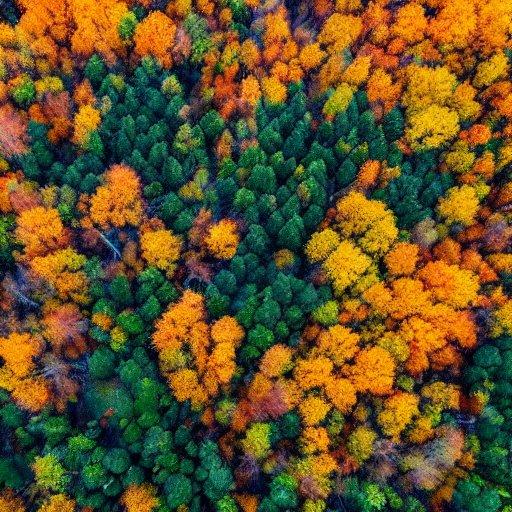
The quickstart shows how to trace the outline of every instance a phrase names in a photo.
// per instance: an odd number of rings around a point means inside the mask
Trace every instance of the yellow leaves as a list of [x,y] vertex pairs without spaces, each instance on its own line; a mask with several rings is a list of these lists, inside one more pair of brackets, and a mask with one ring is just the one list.
[[271,76],[262,78],[261,83],[261,88],[263,95],[270,103],[275,104],[279,104],[284,103],[287,97],[287,88],[276,76]]
[[491,335],[494,337],[498,337],[504,334],[508,335],[512,335],[512,300],[509,300],[494,312],[492,319]]
[[378,415],[377,421],[385,435],[390,437],[396,442],[398,442],[403,431],[419,413],[419,396],[410,393],[398,392],[385,400],[384,404],[384,408]]
[[377,279],[375,266],[368,255],[380,255],[386,252],[395,240],[398,234],[393,215],[382,202],[367,199],[360,192],[352,192],[337,202],[335,223],[332,227],[313,234],[305,249],[308,259],[313,262],[319,262],[323,260],[322,267],[330,281],[337,296],[339,296],[352,286],[354,291],[359,293],[373,284]]
[[142,256],[148,264],[166,272],[170,276],[174,273],[175,265],[180,256],[182,242],[180,237],[176,236],[170,230],[161,229],[154,231],[147,231],[142,234],[140,238],[140,244]]
[[430,400],[439,410],[448,409],[458,410],[459,408],[461,392],[458,386],[440,381],[436,381],[424,386],[421,391],[421,396]]
[[507,74],[509,68],[508,63],[508,58],[502,51],[493,55],[490,59],[482,61],[478,66],[473,81],[473,85],[479,89],[491,85],[491,84]]
[[326,20],[318,36],[317,41],[321,44],[329,46],[331,52],[341,52],[354,43],[362,32],[363,26],[361,18],[351,15],[346,15],[338,13],[334,13]]
[[259,460],[266,457],[270,450],[270,425],[266,423],[254,423],[248,430],[245,437],[241,442],[244,452]]
[[449,172],[462,174],[468,172],[472,167],[476,158],[476,154],[470,151],[467,143],[463,141],[457,141],[452,146],[448,152],[444,156],[444,164]]
[[413,150],[417,151],[422,150],[426,150],[441,147],[456,136],[459,130],[459,119],[456,112],[444,106],[432,105],[412,114],[408,117],[408,124],[405,131],[406,137]]
[[433,68],[412,64],[407,69],[407,87],[402,97],[402,104],[410,111],[415,112],[425,109],[433,105],[438,105],[442,106],[448,103],[456,87],[456,77],[445,67],[440,66]]
[[105,184],[98,187],[95,193],[91,198],[90,203],[90,216],[93,223],[104,229],[108,229],[112,227],[122,228],[128,225],[134,226],[138,226],[141,220],[143,211],[141,197],[141,188],[139,179],[136,173],[131,168],[124,165],[114,165],[109,168],[105,174]]
[[73,300],[79,303],[83,303],[87,302],[87,284],[88,282],[86,274],[81,270],[87,260],[85,256],[78,253],[70,247],[57,251],[49,255],[37,257],[32,260],[30,264],[33,271],[39,276],[45,279],[55,290],[60,298]]
[[100,112],[90,105],[82,105],[80,108],[74,119],[74,132],[73,141],[78,144],[83,145],[88,142],[90,134],[99,127],[101,121]]
[[337,212],[336,221],[339,228],[345,237],[356,237],[357,243],[366,253],[379,255],[387,252],[389,248],[398,235],[398,230],[395,225],[394,217],[391,211],[387,209],[385,204],[379,201],[365,199],[365,196],[357,192],[352,192],[347,195],[338,201],[336,206]]
[[419,3],[413,2],[404,4],[398,9],[395,20],[391,25],[391,32],[393,36],[401,38],[408,43],[416,43],[421,41],[428,26],[428,21],[425,15],[424,9]]
[[159,505],[159,501],[156,495],[155,489],[150,484],[131,484],[125,490],[120,499],[120,503],[126,508],[126,512],[151,512]]
[[439,214],[445,221],[449,225],[457,223],[468,226],[474,223],[479,206],[479,201],[475,189],[468,185],[463,185],[459,187],[454,187],[448,190],[445,196],[440,198],[437,209]]
[[330,406],[322,399],[312,394],[300,402],[299,407],[299,411],[303,423],[307,426],[314,426],[321,422],[325,417],[330,409]]
[[348,360],[354,357],[358,350],[359,336],[357,333],[352,332],[347,328],[341,325],[334,325],[327,330],[322,332],[318,339],[318,347],[321,352],[329,357],[333,361],[335,365],[340,366]]
[[236,223],[230,219],[222,219],[221,221],[211,226],[205,239],[205,243],[211,255],[218,259],[230,260],[235,255],[239,241],[239,236]]
[[373,450],[373,446],[377,438],[377,434],[371,429],[364,426],[359,426],[349,436],[347,443],[347,449],[351,456],[360,464],[371,457]]
[[450,107],[453,101],[457,83],[456,78],[446,67],[431,68],[414,64],[407,68],[407,87],[402,97],[402,103],[407,109],[407,120],[406,137],[413,151],[436,148],[441,146],[456,136],[459,130],[459,118],[457,112]]
[[371,56],[357,56],[354,60],[344,71],[341,77],[341,81],[345,82],[351,86],[358,86],[367,80],[370,71],[371,61]]
[[56,93],[62,92],[64,89],[64,85],[62,81],[59,77],[55,76],[47,76],[35,81],[35,85],[36,91],[39,97],[43,96],[43,94],[47,92]]
[[372,263],[370,258],[366,255],[356,246],[348,240],[343,240],[338,246],[327,258],[323,263],[323,267],[331,281],[336,295],[341,295],[347,288],[355,283],[368,269]]
[[382,348],[389,352],[397,363],[404,363],[408,358],[410,354],[409,348],[407,342],[399,335],[391,331],[385,331],[382,336],[378,338],[377,345]]
[[333,118],[338,114],[346,110],[352,99],[353,95],[353,91],[351,87],[346,83],[342,83],[336,88],[332,94],[325,103],[323,107],[323,113],[327,116]]
[[172,49],[176,32],[176,26],[170,18],[160,11],[156,10],[151,12],[142,22],[137,25],[134,36],[135,52],[138,56],[143,57],[150,55],[158,59],[165,68],[169,68],[173,65]]
[[305,248],[305,253],[311,263],[316,263],[326,259],[332,251],[334,251],[340,242],[340,236],[333,230],[329,228],[313,233]]

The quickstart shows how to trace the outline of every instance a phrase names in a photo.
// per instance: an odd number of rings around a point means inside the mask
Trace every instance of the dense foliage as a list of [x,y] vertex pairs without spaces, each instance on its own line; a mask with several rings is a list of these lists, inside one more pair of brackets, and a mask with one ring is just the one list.
[[203,512],[512,512],[512,55],[512,2],[499,0],[0,0],[0,512]]

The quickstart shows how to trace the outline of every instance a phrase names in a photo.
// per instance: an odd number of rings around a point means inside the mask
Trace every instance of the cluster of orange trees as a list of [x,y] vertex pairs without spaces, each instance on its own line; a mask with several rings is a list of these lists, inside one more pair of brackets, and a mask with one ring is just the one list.
[[512,3],[502,0],[6,0],[0,6],[0,509],[16,512],[342,512],[512,512],[512,93]]

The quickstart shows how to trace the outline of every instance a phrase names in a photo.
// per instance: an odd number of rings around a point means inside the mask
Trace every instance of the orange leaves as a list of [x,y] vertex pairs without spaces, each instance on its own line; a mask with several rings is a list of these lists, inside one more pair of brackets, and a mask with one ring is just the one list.
[[418,258],[418,245],[402,242],[395,245],[393,249],[386,255],[385,262],[389,273],[393,276],[400,276],[409,275],[414,272]]
[[276,344],[265,352],[260,363],[260,372],[267,377],[278,377],[291,368],[292,364],[292,352],[290,348],[281,344]]
[[321,64],[327,54],[320,47],[319,43],[312,43],[305,46],[301,51],[299,57],[300,62],[302,67],[305,71],[309,71],[316,68]]
[[340,366],[345,362],[354,357],[358,350],[359,339],[359,335],[340,325],[335,325],[324,331],[322,331],[318,338],[318,348],[321,352],[329,357],[336,365]]
[[70,235],[68,231],[64,226],[56,209],[40,206],[22,211],[17,220],[16,235],[18,239],[24,246],[24,253],[27,258],[32,258],[38,256],[43,256],[52,251],[65,247],[69,242]]
[[151,512],[159,505],[159,501],[156,497],[155,489],[151,486],[147,484],[142,484],[140,485],[134,484],[129,485],[121,496],[120,503],[126,508],[126,512]]
[[115,63],[116,58],[124,55],[125,49],[118,30],[119,23],[128,10],[126,3],[118,0],[72,0],[69,5],[76,27],[71,37],[71,48],[74,53],[88,58],[95,52],[100,54],[110,64]]
[[156,330],[152,337],[154,346],[160,351],[174,350],[179,349],[182,340],[187,340],[191,347],[201,346],[202,342],[202,335],[206,332],[207,328],[205,321],[206,313],[202,296],[187,289],[180,300],[180,301],[170,307],[156,324]]
[[21,378],[26,377],[34,370],[35,366],[34,358],[38,357],[42,353],[43,345],[40,340],[34,338],[27,333],[13,333],[6,338],[0,338],[0,355],[4,362],[3,371],[8,370],[16,378]]
[[26,120],[9,104],[5,104],[0,107],[0,125],[2,128],[0,131],[0,155],[7,158],[24,153],[27,149],[28,136],[26,132],[27,126]]
[[477,26],[477,14],[476,3],[472,0],[451,0],[443,3],[436,16],[431,20],[428,28],[428,32],[434,42],[441,45],[448,50],[459,49],[464,49],[470,41],[470,37],[474,37]]
[[87,294],[87,276],[82,270],[86,261],[86,257],[78,253],[73,249],[68,247],[48,255],[35,257],[31,262],[30,266],[34,273],[43,278],[52,286],[59,297],[64,300],[72,300],[79,303],[86,303],[88,299]]
[[323,420],[330,409],[330,406],[325,401],[318,397],[311,395],[301,401],[298,408],[303,422],[306,426],[312,426],[316,425]]
[[326,395],[335,408],[339,410],[343,414],[348,414],[357,401],[356,390],[349,379],[333,377],[326,382],[325,387],[325,391]]
[[75,508],[76,504],[74,500],[68,498],[63,494],[57,494],[51,496],[38,510],[38,512],[75,512]]
[[228,385],[235,371],[235,349],[241,342],[245,334],[243,330],[233,317],[224,316],[210,326],[206,322],[206,311],[203,297],[187,289],[180,300],[169,308],[156,323],[156,330],[152,337],[153,343],[158,351],[161,369],[167,377],[172,390],[178,400],[183,401],[190,399],[195,408],[199,408],[211,397],[217,396],[221,388]]
[[211,255],[219,259],[231,259],[235,255],[239,241],[239,236],[236,223],[230,219],[223,219],[217,223],[214,224],[209,228],[208,233],[205,239],[205,243]]
[[95,193],[90,200],[90,217],[93,223],[97,225],[102,229],[108,229],[113,227],[122,228],[128,225],[134,226],[138,226],[142,217],[142,209],[141,188],[139,179],[136,173],[130,167],[123,165],[114,165],[109,168],[105,174],[105,184],[97,188]]
[[333,367],[333,364],[331,360],[324,356],[318,356],[301,359],[296,363],[293,374],[296,382],[302,390],[308,390],[317,387],[322,387],[328,380]]
[[12,398],[22,407],[33,413],[36,413],[42,410],[51,400],[51,391],[47,382],[44,378],[40,377],[22,379],[16,385],[12,392]]
[[135,51],[138,56],[142,57],[150,55],[158,59],[165,68],[169,68],[173,65],[172,50],[176,33],[176,26],[170,18],[160,11],[152,11],[142,22],[137,25],[134,37]]
[[479,286],[476,276],[470,271],[461,269],[454,265],[448,265],[442,261],[428,262],[418,273],[418,277],[424,282],[425,288],[431,292],[434,300],[443,302],[456,309],[462,309],[468,307],[476,298]]
[[43,3],[32,0],[23,0],[24,13],[18,26],[23,36],[27,38],[33,52],[36,56],[45,58],[53,68],[59,64],[59,56],[63,67],[67,66],[66,46],[81,57],[89,58],[93,53],[99,53],[110,64],[115,63],[116,58],[125,54],[125,49],[118,32],[118,26],[121,19],[128,10],[126,3],[118,0],[71,0],[67,2],[52,0]]
[[397,10],[396,18],[391,26],[391,33],[396,37],[402,38],[408,43],[416,43],[422,40],[428,24],[424,9],[419,3],[412,2],[404,5]]
[[367,348],[358,353],[355,360],[355,364],[351,371],[351,379],[357,391],[363,392],[367,392],[374,395],[386,395],[391,393],[394,381],[395,373],[395,364],[389,352],[377,346],[375,347]]
[[233,317],[228,316],[224,316],[212,324],[211,331],[211,336],[214,342],[219,344],[228,343],[238,346],[244,338],[245,334],[243,329]]
[[10,391],[14,400],[22,407],[32,412],[38,412],[47,404],[51,397],[48,383],[41,377],[32,377],[31,373],[35,370],[35,358],[41,355],[44,346],[40,340],[26,333],[12,333],[8,338],[0,338],[0,355],[5,363],[0,369],[0,387]]
[[22,499],[15,495],[13,491],[5,487],[0,494],[0,510],[4,511],[17,512],[25,512],[26,510]]
[[44,335],[50,345],[55,353],[61,355],[63,354],[71,358],[77,358],[85,351],[86,347],[85,333],[87,329],[87,324],[76,304],[67,303],[54,309],[50,309],[43,318],[42,323],[45,328]]

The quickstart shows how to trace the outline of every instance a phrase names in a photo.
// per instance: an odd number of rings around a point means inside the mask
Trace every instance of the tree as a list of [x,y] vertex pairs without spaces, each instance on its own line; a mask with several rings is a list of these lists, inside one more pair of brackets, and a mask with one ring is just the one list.
[[65,248],[68,244],[70,240],[70,234],[63,224],[57,209],[38,206],[36,207],[22,211],[17,220],[16,236],[24,246],[25,255],[29,258],[33,258],[37,256],[44,256],[56,250]]
[[91,221],[102,229],[117,228],[122,228],[126,226],[138,226],[142,218],[143,209],[141,198],[141,190],[139,178],[131,168],[123,165],[114,165],[108,169],[105,175],[105,183],[97,188],[95,193],[90,200],[90,215]]
[[178,260],[180,256],[180,252],[182,244],[181,239],[173,234],[170,230],[161,229],[154,231],[146,231],[142,233],[140,240],[142,255],[148,264],[156,267],[171,276],[174,272]]
[[217,223],[212,225],[209,229],[205,241],[206,246],[211,255],[219,259],[231,259],[235,255],[239,241],[239,236],[236,223],[230,219],[223,219]]
[[136,26],[134,35],[135,53],[140,57],[151,55],[160,61],[165,68],[171,68],[173,61],[172,50],[176,33],[176,26],[170,18],[160,11],[152,11],[146,18]]
[[8,158],[25,153],[28,149],[27,144],[28,140],[27,133],[27,124],[24,118],[10,105],[6,104],[0,108],[0,122],[3,128],[0,137],[0,153],[3,157]]

